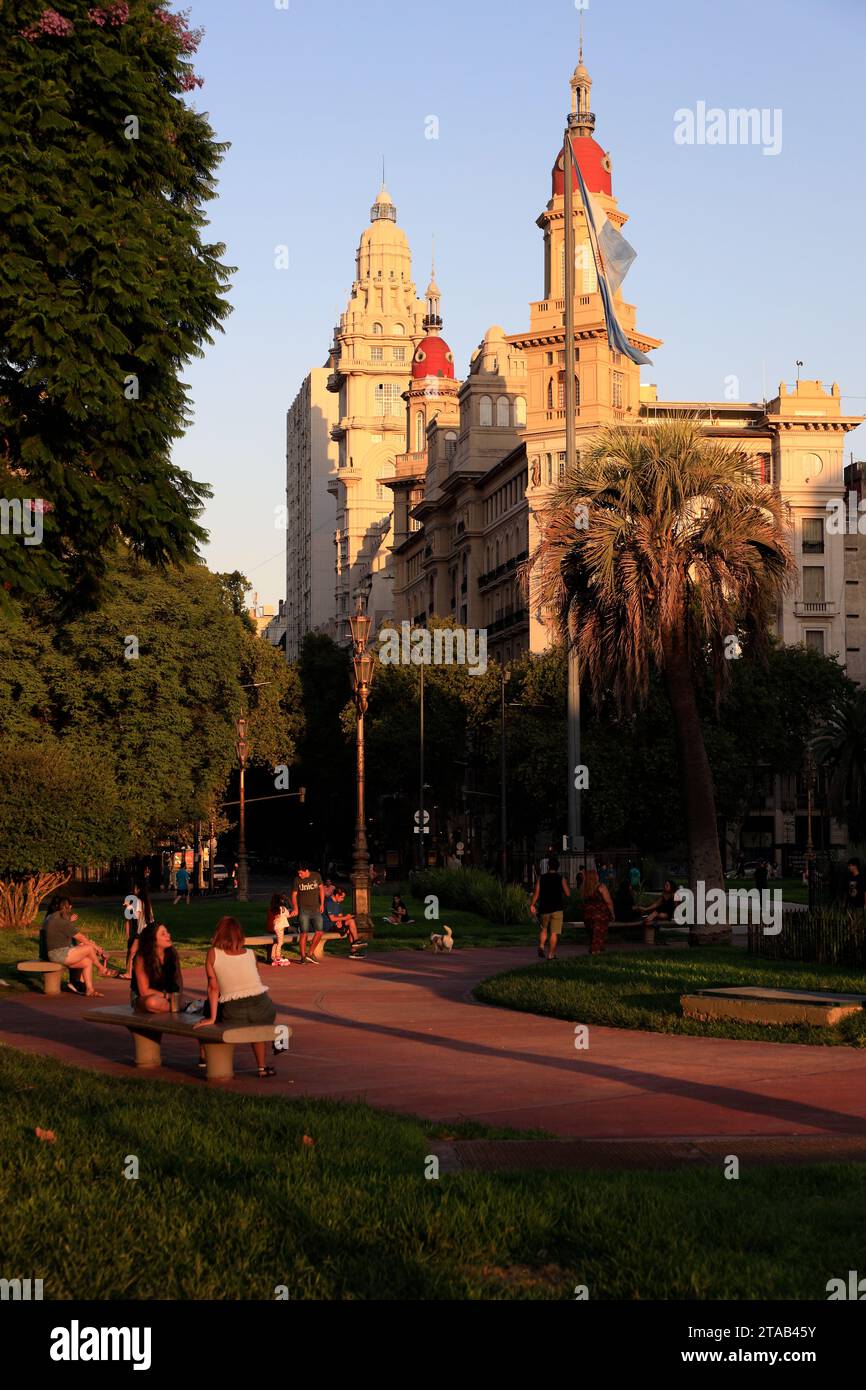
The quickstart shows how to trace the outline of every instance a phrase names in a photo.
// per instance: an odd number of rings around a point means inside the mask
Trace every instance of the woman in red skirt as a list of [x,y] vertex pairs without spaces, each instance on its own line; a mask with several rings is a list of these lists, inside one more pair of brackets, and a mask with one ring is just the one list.
[[607,887],[600,883],[596,870],[588,870],[584,873],[582,887],[584,924],[589,930],[591,934],[590,955],[599,954],[605,952],[608,927],[614,916],[614,905]]

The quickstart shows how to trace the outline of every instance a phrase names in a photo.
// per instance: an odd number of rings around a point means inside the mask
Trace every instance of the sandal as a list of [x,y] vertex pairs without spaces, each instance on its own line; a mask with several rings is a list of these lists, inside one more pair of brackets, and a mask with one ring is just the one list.
[[259,1078],[262,1079],[272,1077],[276,1075],[276,1071],[274,1067],[266,1066],[265,1067],[259,1068],[257,1073]]

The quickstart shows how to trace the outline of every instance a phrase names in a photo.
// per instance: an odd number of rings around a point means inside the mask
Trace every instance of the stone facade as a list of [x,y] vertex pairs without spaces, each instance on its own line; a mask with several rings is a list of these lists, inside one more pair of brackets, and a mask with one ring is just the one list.
[[310,631],[332,631],[334,612],[334,507],[327,488],[337,460],[337,449],[330,436],[337,419],[336,401],[327,388],[329,373],[324,367],[311,370],[287,414],[286,495],[286,584],[285,623],[287,660],[296,661],[303,636]]

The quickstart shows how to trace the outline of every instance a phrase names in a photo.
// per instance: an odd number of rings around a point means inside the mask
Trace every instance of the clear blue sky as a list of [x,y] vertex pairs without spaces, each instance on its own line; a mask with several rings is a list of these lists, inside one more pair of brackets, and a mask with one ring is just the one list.
[[[206,517],[211,567],[245,571],[264,602],[284,596],[283,544],[273,514],[284,501],[285,413],[309,367],[322,364],[353,277],[355,251],[386,162],[388,185],[413,250],[415,279],[424,292],[434,232],[446,334],[464,376],[470,352],[492,323],[516,332],[527,323],[529,301],[543,294],[541,233],[534,224],[550,195],[550,174],[569,104],[568,82],[578,53],[578,11],[572,0],[441,0],[433,6],[397,0],[291,0],[287,11],[267,0],[194,0],[190,19],[207,30],[195,64],[206,84],[194,97],[230,149],[222,169],[211,229],[237,270],[225,334],[185,374],[193,389],[196,423],[175,451],[178,464],[215,487]],[[625,231],[639,254],[625,287],[642,328],[665,342],[643,374],[666,399],[721,399],[727,376],[737,375],[743,400],[761,399],[764,364],[770,393],[804,361],[803,375],[840,383],[849,413],[866,412],[864,254],[866,207],[864,187],[866,6],[862,0],[654,0],[589,0],[584,56],[592,76],[597,139],[613,156],[614,193],[631,219]],[[679,146],[674,141],[674,111],[707,106],[781,108],[783,145],[775,158],[752,146]],[[274,247],[289,246],[289,270],[274,268]],[[425,119],[434,114],[440,121],[439,140],[425,139]],[[866,455],[863,429],[845,451]]]

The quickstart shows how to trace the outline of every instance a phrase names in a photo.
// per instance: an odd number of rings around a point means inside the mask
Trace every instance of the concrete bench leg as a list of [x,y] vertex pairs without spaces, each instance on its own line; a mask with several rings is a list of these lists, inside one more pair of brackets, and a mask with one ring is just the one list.
[[233,1080],[234,1045],[223,1043],[204,1043],[206,1063],[206,1074],[209,1081]]
[[44,994],[50,996],[59,996],[61,992],[62,969],[55,971],[48,971],[42,974],[42,989]]
[[134,1040],[135,1056],[135,1066],[140,1067],[159,1067],[161,1063],[161,1039],[158,1033],[137,1029],[130,1029]]

